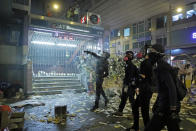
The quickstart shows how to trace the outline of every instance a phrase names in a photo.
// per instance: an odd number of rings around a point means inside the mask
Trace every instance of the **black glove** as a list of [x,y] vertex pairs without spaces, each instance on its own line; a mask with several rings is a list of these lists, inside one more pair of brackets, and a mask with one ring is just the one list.
[[91,52],[87,51],[84,51],[84,53],[88,53],[87,54]]
[[173,111],[170,115],[170,118],[173,119],[179,120],[179,116],[178,113],[174,112]]
[[170,110],[170,115],[171,119],[178,119],[179,117],[179,116],[176,110]]

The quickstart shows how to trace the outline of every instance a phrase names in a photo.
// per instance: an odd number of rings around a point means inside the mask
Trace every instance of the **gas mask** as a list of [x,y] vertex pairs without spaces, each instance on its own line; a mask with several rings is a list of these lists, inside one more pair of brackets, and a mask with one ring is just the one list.
[[151,52],[153,53],[148,53],[148,56],[150,60],[153,65],[157,62],[159,57],[158,57],[157,53]]
[[125,56],[123,59],[125,62],[128,61],[128,57]]
[[126,55],[123,59],[125,62],[133,60],[133,56],[130,52],[129,54],[126,54]]

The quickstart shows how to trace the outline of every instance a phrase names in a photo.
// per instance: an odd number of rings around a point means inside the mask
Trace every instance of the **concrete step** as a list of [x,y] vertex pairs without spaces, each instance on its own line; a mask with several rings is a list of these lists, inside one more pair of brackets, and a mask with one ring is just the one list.
[[48,87],[35,87],[34,86],[33,91],[46,91],[59,90],[73,89],[81,89],[82,88],[81,85],[76,86],[78,85],[74,86],[62,86]]
[[51,80],[58,79],[62,79],[66,80],[64,79],[73,80],[78,80],[78,77],[76,76],[40,76],[36,77],[33,77],[33,80],[49,80],[53,79]]
[[57,83],[33,83],[33,87],[49,87],[62,86],[66,86],[64,87],[71,86],[81,86],[81,83],[77,82],[78,83],[74,82],[65,83],[61,83],[55,82]]
[[44,81],[42,82],[34,82],[32,83],[36,85],[43,84],[52,84],[50,85],[57,84],[71,84],[80,83],[80,81]]
[[80,92],[84,90],[80,81],[77,76],[40,76],[38,77],[34,77],[33,80],[33,94],[41,95],[45,95],[60,94],[64,91],[70,90]]
[[65,83],[70,82],[80,82],[80,80],[76,79],[49,79],[51,80],[45,79],[40,79],[42,80],[38,79],[33,81],[35,83],[44,83],[48,82],[46,83],[60,82],[67,82]]
[[[35,95],[51,95],[58,94],[62,94],[64,90],[52,90],[48,91],[33,91],[32,94]],[[86,90],[82,88],[80,89],[70,89],[70,90],[75,92],[78,93],[85,92]],[[66,89],[66,91],[67,91],[67,90]]]
[[36,95],[51,95],[58,94],[62,94],[62,90],[54,90],[50,91],[33,91],[33,94]]

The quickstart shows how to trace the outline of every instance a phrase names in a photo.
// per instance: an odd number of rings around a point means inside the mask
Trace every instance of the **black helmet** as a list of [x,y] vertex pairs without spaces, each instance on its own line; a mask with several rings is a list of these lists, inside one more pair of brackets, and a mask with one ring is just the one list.
[[131,53],[133,55],[135,54],[130,50],[128,50],[128,52],[127,50],[125,54],[127,54]]
[[157,44],[153,45],[147,49],[147,51],[150,61],[151,59],[152,64],[155,64],[157,61],[162,59],[164,55],[165,50],[163,46],[160,44]]
[[[130,60],[133,60],[134,56],[134,53],[132,51],[128,50],[128,52],[127,50],[125,54],[127,55],[131,54],[131,57],[127,58]],[[126,57],[126,56],[125,55],[125,57]]]
[[147,52],[149,53],[154,52],[155,53],[164,54],[165,50],[163,46],[160,44],[155,44],[153,45],[149,47],[148,46]]

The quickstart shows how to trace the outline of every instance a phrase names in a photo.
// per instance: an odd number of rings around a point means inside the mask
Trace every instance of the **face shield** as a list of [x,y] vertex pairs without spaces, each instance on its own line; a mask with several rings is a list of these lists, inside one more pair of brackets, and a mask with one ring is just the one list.
[[156,49],[151,48],[147,48],[147,54],[152,53],[160,53],[155,50]]

